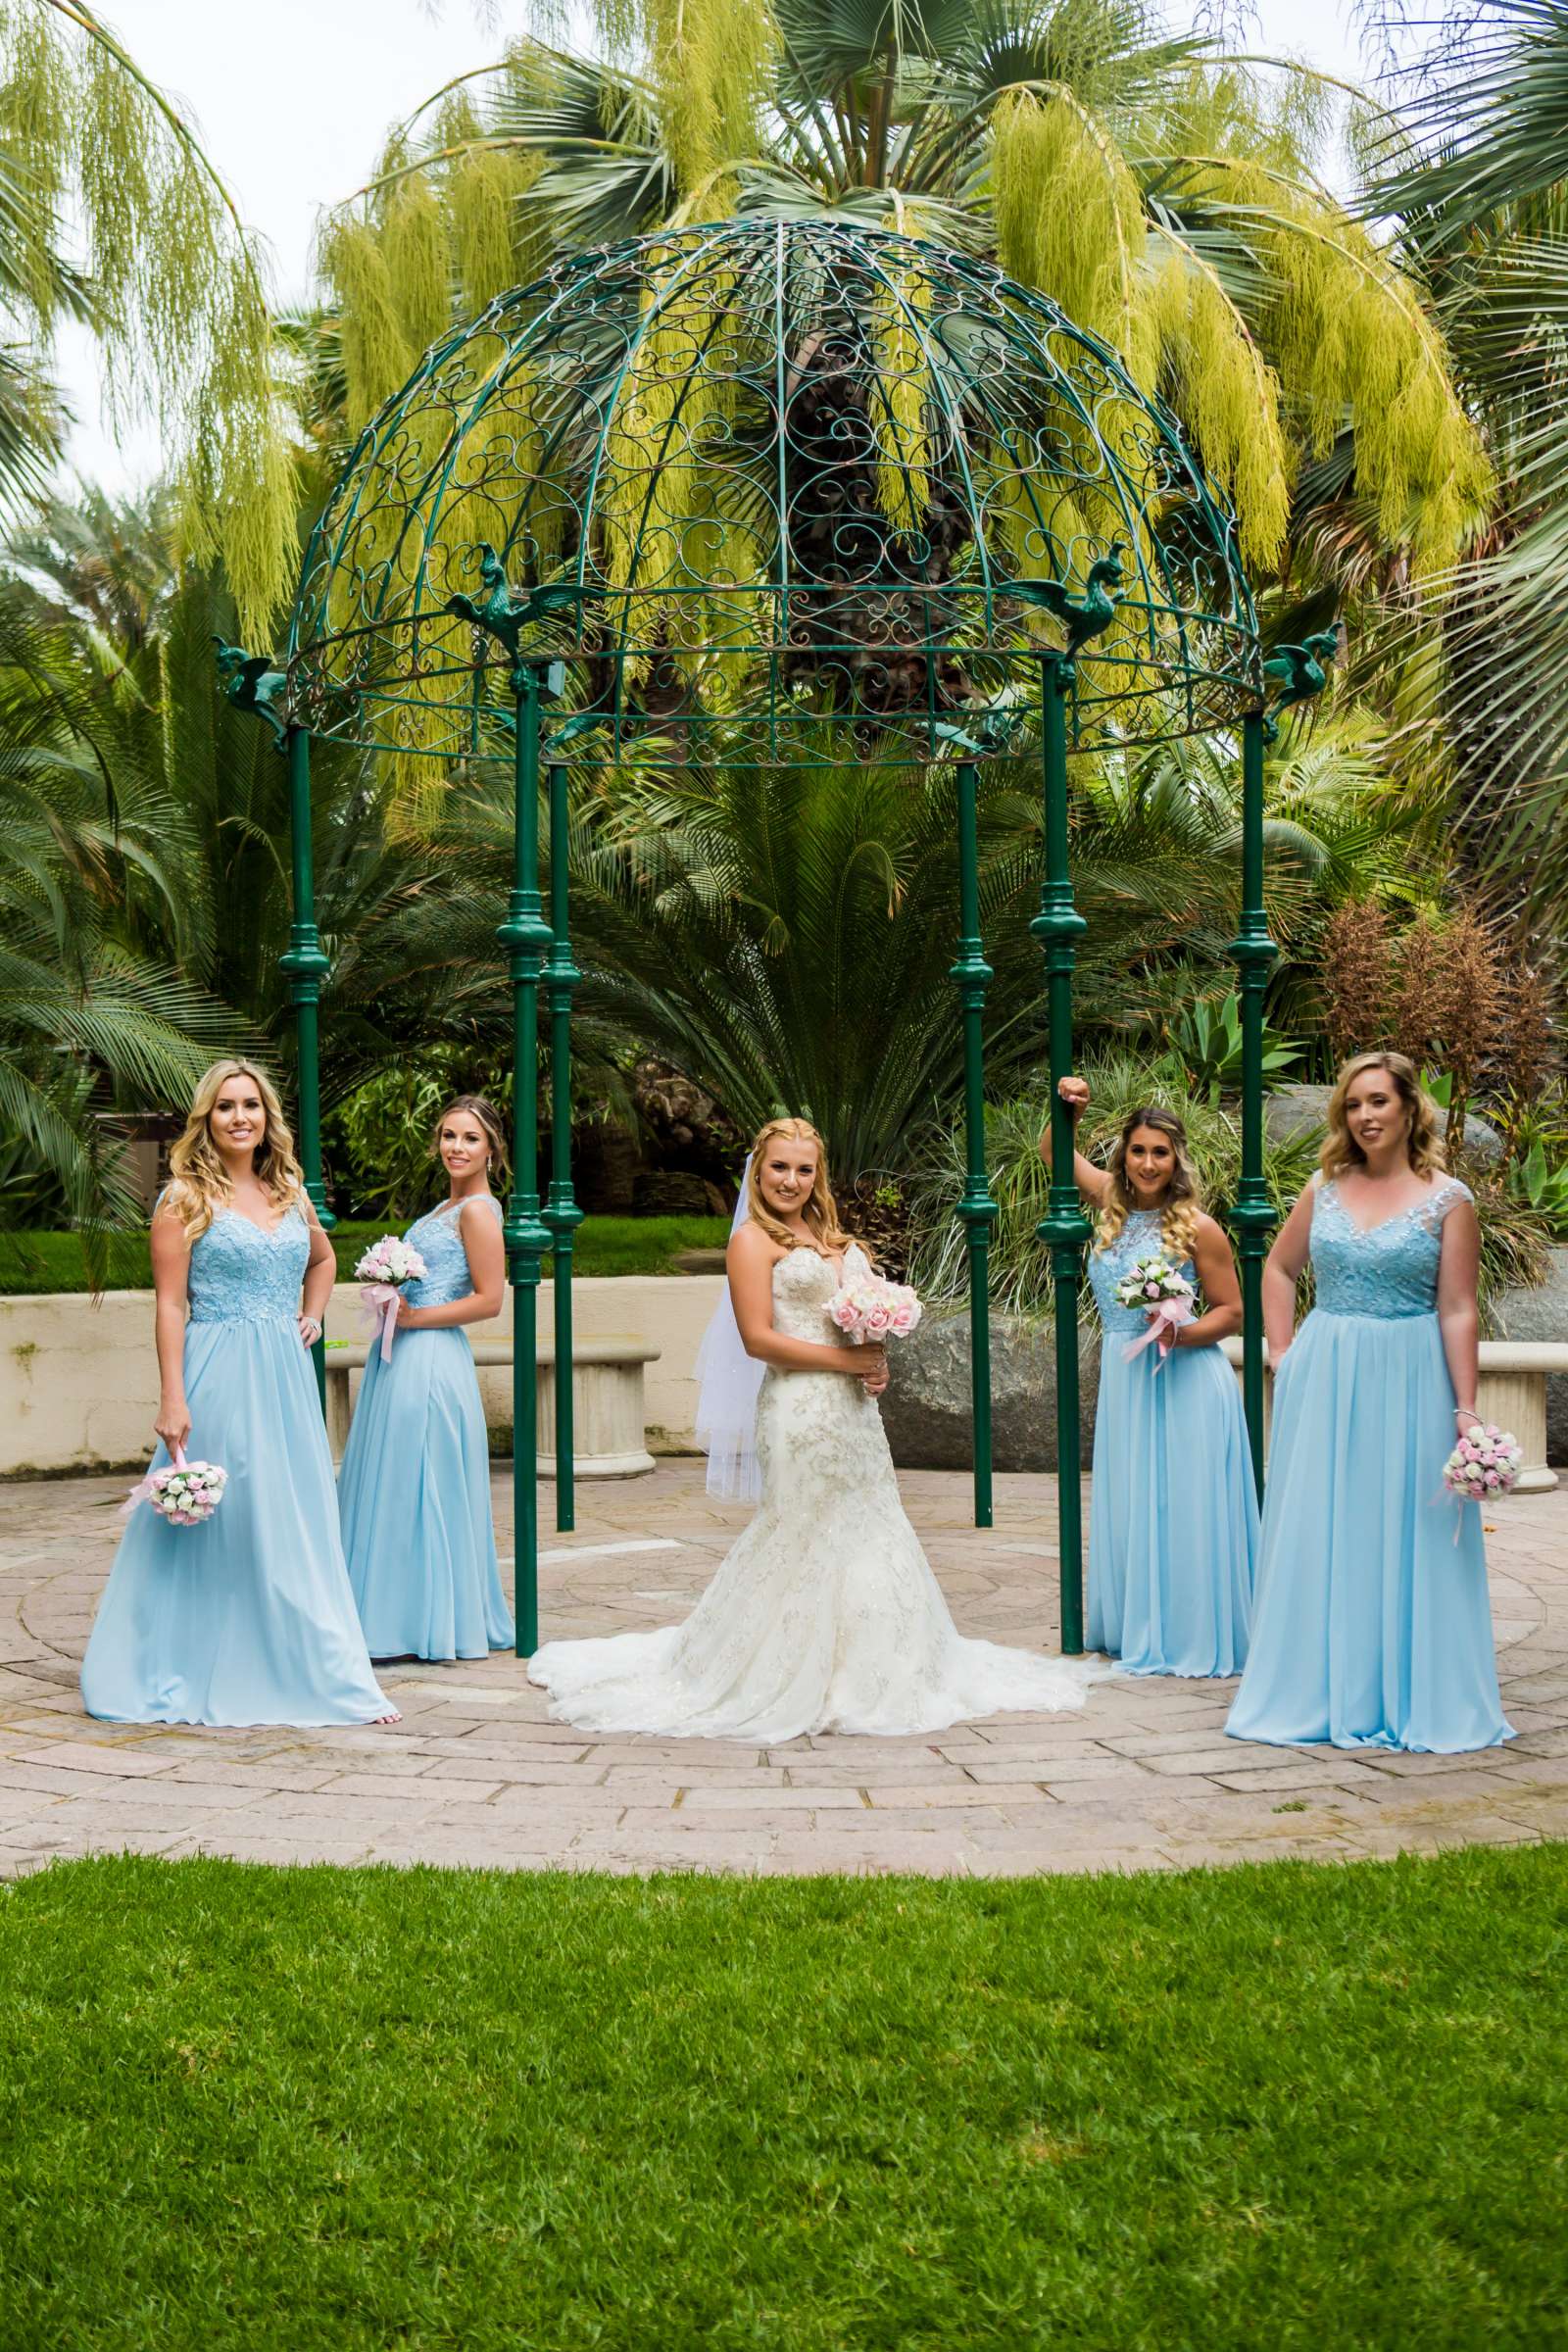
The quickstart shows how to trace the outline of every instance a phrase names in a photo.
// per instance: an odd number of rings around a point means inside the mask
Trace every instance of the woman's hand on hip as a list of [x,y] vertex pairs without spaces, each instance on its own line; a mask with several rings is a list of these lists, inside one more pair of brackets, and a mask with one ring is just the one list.
[[190,1434],[191,1418],[184,1397],[162,1400],[154,1425],[155,1434],[166,1444],[171,1453],[184,1445]]

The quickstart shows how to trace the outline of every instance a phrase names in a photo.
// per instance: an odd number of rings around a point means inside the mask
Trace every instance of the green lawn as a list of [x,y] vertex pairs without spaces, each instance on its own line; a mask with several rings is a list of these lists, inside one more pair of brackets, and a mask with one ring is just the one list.
[[[730,1220],[720,1217],[668,1216],[643,1217],[588,1217],[576,1233],[574,1270],[583,1277],[670,1272],[677,1251],[725,1247]],[[0,1232],[0,1294],[81,1293],[89,1288],[79,1237],[70,1232]],[[111,1243],[107,1289],[151,1289],[151,1275],[145,1235],[117,1236]],[[351,1279],[356,1259],[387,1227],[371,1222],[345,1222],[332,1230],[341,1278]]]
[[110,1861],[66,1866],[0,1889],[0,2333],[8,2350],[451,2347],[453,2351],[945,2352],[1061,2345],[1101,2352],[1455,2352],[1568,2342],[1564,2196],[1568,2133],[1568,1849],[1556,1847],[1342,1869],[1282,1863],[1223,1873],[985,1884],[673,1881]]

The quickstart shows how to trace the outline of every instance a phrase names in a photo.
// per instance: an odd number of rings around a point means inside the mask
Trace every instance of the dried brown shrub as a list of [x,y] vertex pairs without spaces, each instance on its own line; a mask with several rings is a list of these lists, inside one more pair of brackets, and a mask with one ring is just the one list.
[[1322,976],[1325,1029],[1337,1063],[1357,1053],[1387,1044],[1395,995],[1394,944],[1386,911],[1377,901],[1348,902],[1332,915],[1324,934]]

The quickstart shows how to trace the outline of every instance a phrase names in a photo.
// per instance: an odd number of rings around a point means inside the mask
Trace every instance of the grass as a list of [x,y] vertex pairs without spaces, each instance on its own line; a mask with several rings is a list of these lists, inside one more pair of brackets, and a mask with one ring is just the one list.
[[[670,1273],[677,1252],[725,1247],[729,1233],[728,1218],[685,1216],[626,1217],[588,1217],[576,1233],[573,1270],[583,1277]],[[0,1232],[0,1294],[85,1293],[89,1287],[80,1240],[72,1232]],[[108,1289],[150,1290],[151,1274],[146,1236],[138,1233],[111,1239]],[[355,1260],[387,1228],[375,1222],[345,1222],[332,1229],[341,1279],[352,1279]]]
[[196,2352],[197,2347],[492,2352],[1008,2352],[1061,2344],[1094,2352],[1472,2352],[1568,2341],[1563,2204],[1568,2125],[1568,1853],[1546,1847],[1342,1868],[1279,1863],[1212,1874],[985,1883],[646,1880],[109,1860],[62,1866],[0,1890],[0,2300],[7,2352]]

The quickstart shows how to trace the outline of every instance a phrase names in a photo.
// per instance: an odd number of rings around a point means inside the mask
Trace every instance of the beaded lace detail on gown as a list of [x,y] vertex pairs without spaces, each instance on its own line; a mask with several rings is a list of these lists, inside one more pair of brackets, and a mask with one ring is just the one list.
[[[529,1676],[551,1690],[554,1715],[591,1728],[779,1741],[815,1731],[912,1734],[1004,1710],[1053,1710],[1081,1705],[1087,1685],[1108,1669],[962,1638],[902,1505],[879,1409],[858,1381],[836,1374],[770,1369],[761,1384],[757,1446],[763,1485],[761,1503],[685,1623],[653,1633],[549,1643],[534,1655]],[[775,1330],[824,1345],[844,1345],[826,1310],[841,1279],[836,1267],[805,1247],[778,1260],[772,1272]],[[869,1270],[853,1248],[845,1272]]]
[[1456,1201],[1474,1197],[1462,1182],[1450,1178],[1437,1185],[1422,1200],[1364,1231],[1349,1214],[1334,1182],[1321,1183],[1314,1198],[1310,1241],[1318,1311],[1331,1315],[1400,1319],[1435,1311],[1444,1219]]
[[[428,1271],[424,1278],[406,1285],[405,1297],[412,1307],[449,1303],[471,1295],[473,1284],[461,1232],[462,1210],[449,1202],[419,1217],[407,1230],[403,1239],[422,1256]],[[504,1211],[493,1196],[481,1196],[500,1224]]]
[[[1089,1279],[1103,1329],[1123,1339],[1140,1337],[1148,1328],[1148,1317],[1142,1308],[1126,1308],[1115,1298],[1115,1286],[1129,1273],[1137,1257],[1165,1252],[1160,1232],[1161,1214],[1156,1210],[1130,1210],[1116,1239],[1104,1251],[1091,1246],[1088,1257]],[[1187,1258],[1178,1269],[1197,1291],[1199,1283],[1193,1262]]]
[[245,1323],[295,1319],[300,1312],[302,1285],[310,1248],[308,1221],[300,1210],[292,1205],[270,1233],[238,1211],[221,1206],[191,1250],[188,1282],[189,1317],[196,1323]]

